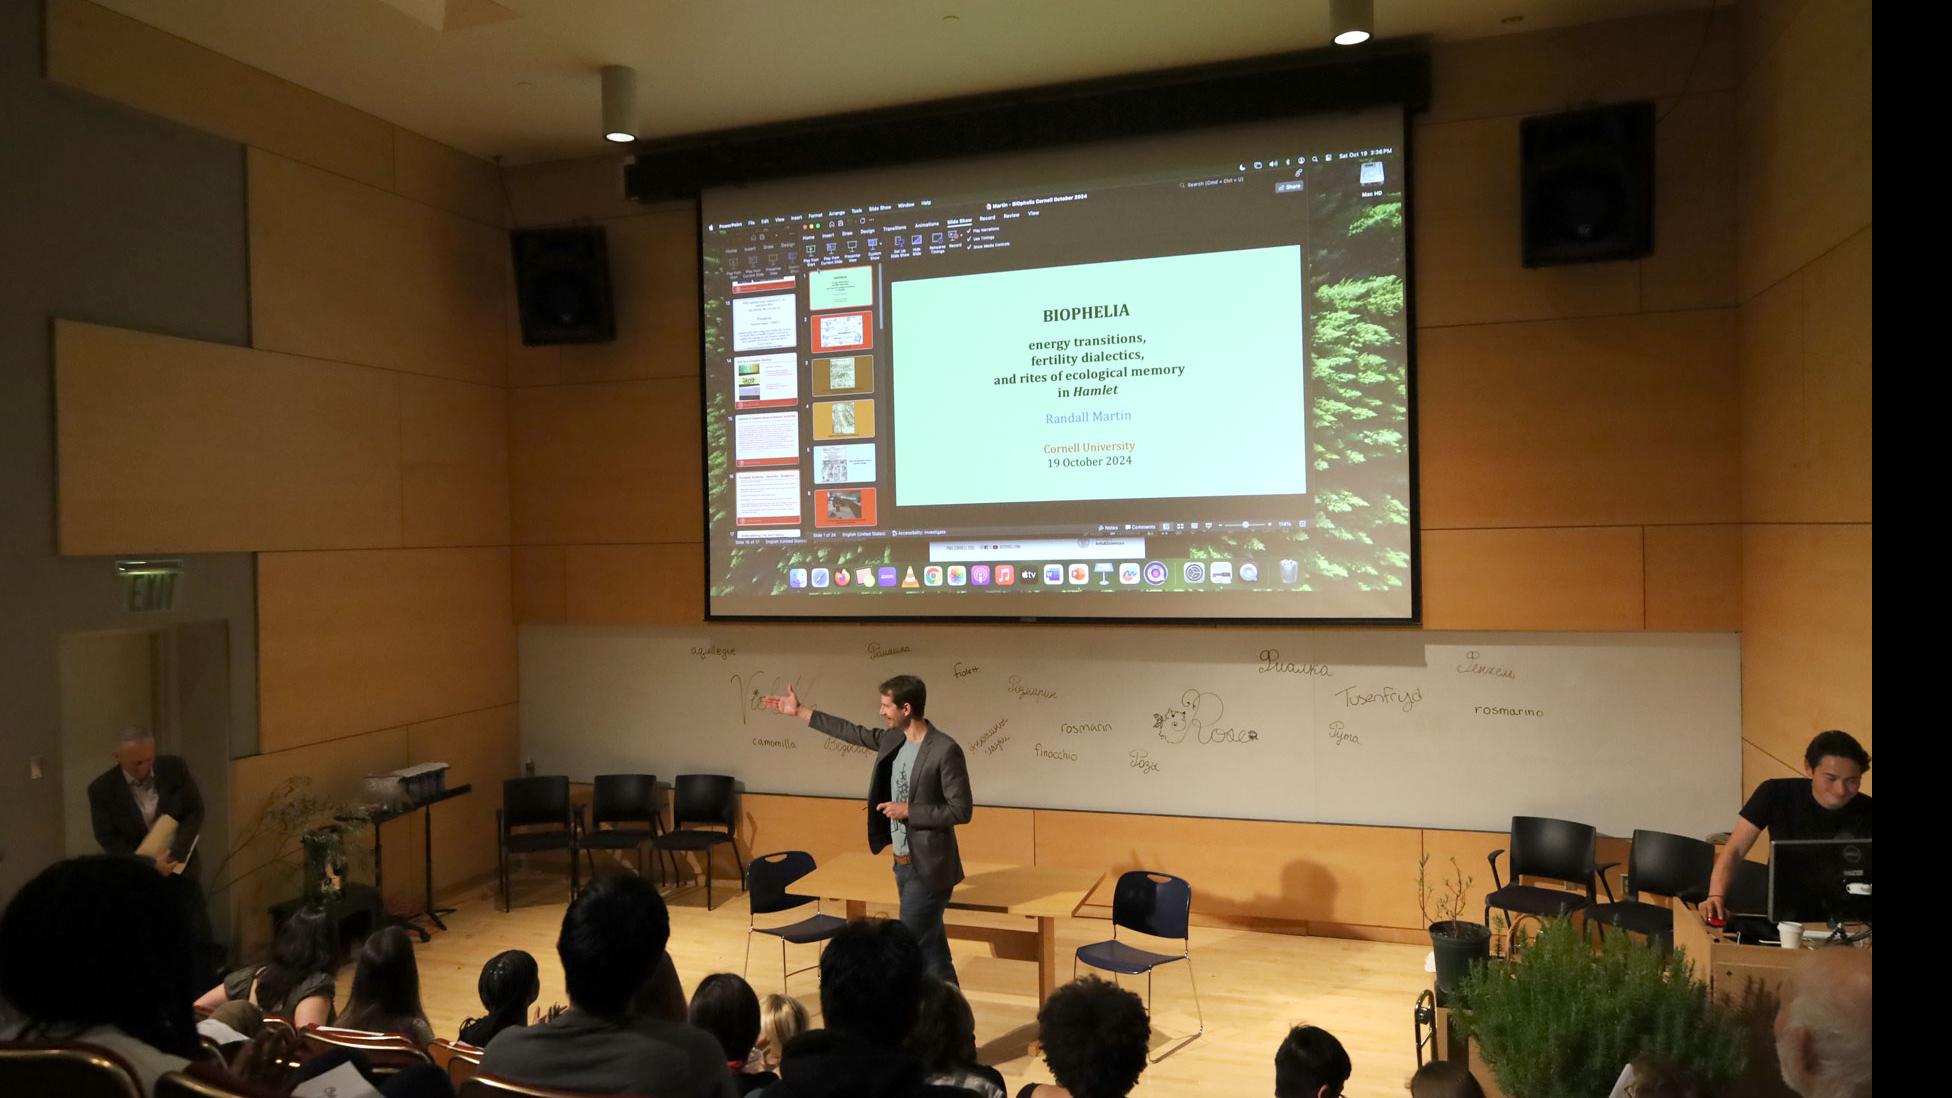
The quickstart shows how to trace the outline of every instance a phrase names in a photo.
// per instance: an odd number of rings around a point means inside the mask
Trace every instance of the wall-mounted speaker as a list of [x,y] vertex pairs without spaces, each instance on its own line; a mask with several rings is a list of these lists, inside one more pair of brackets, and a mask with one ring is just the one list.
[[511,234],[522,342],[530,346],[610,341],[616,336],[604,229],[596,226],[515,230]]
[[1522,254],[1525,267],[1639,258],[1652,254],[1654,235],[1654,109],[1649,101],[1523,119],[1521,124]]

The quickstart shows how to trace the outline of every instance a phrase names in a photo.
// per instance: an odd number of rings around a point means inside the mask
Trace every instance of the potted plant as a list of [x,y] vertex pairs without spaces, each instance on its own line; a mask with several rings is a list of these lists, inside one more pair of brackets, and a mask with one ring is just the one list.
[[1742,1073],[1748,1035],[1737,1013],[1712,999],[1705,984],[1695,981],[1683,951],[1664,956],[1659,946],[1610,933],[1596,951],[1572,921],[1548,921],[1519,957],[1479,967],[1461,985],[1452,1023],[1476,1042],[1501,1091],[1512,1098],[1552,1098],[1609,1093],[1625,1065],[1638,1057],[1650,1056],[1689,1070],[1712,1093]]
[[256,817],[219,866],[219,876],[248,848],[261,861],[235,872],[211,890],[214,895],[263,870],[270,869],[303,885],[301,895],[310,902],[329,903],[339,897],[354,863],[368,863],[371,854],[365,845],[352,840],[371,818],[367,806],[314,792],[310,776],[295,776],[285,780],[267,796]]
[[1437,986],[1441,999],[1448,999],[1461,985],[1473,966],[1482,966],[1489,958],[1491,931],[1483,924],[1462,919],[1472,878],[1463,874],[1454,857],[1450,859],[1452,874],[1433,884],[1427,875],[1430,856],[1426,851],[1419,859],[1418,884],[1419,906],[1430,933],[1435,961]]

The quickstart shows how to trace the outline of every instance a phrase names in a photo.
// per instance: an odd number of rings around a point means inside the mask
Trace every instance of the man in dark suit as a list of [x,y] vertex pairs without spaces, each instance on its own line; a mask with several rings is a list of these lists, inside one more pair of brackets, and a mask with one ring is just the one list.
[[175,818],[179,827],[169,848],[156,854],[153,860],[191,924],[196,943],[199,978],[222,974],[223,962],[214,947],[207,907],[194,867],[182,869],[203,823],[205,810],[200,792],[183,759],[172,755],[157,756],[154,737],[146,728],[130,727],[119,733],[113,755],[117,764],[90,782],[87,791],[94,835],[104,852],[115,855],[134,855],[156,820],[165,814]]
[[879,712],[887,727],[878,729],[861,726],[802,705],[791,687],[785,695],[765,698],[765,704],[776,712],[801,719],[818,732],[877,752],[868,795],[868,840],[872,853],[893,847],[894,871],[900,895],[900,919],[917,938],[930,972],[949,983],[958,982],[941,919],[955,885],[964,878],[954,826],[969,822],[974,809],[965,756],[959,744],[925,719],[926,686],[918,677],[900,674],[881,684]]
[[87,786],[94,836],[106,854],[133,855],[157,819],[166,814],[176,819],[179,828],[169,849],[155,856],[157,870],[169,873],[187,857],[204,819],[204,806],[197,786],[180,756],[157,756],[154,738],[148,730],[132,726],[120,732],[114,752],[116,764]]

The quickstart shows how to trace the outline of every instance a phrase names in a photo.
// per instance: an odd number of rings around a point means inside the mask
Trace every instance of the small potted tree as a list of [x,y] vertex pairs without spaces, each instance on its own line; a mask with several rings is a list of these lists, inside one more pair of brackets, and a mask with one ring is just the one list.
[[1491,931],[1486,925],[1463,919],[1472,878],[1464,874],[1453,856],[1450,860],[1452,874],[1434,883],[1428,873],[1429,855],[1426,851],[1419,859],[1418,894],[1420,909],[1428,927],[1432,942],[1440,1000],[1448,1000],[1463,983],[1473,967],[1483,965],[1489,958]]

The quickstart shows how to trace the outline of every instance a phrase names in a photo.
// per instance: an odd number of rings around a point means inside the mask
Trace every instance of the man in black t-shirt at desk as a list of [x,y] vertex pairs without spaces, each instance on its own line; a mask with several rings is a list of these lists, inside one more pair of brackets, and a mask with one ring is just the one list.
[[1773,840],[1872,839],[1872,797],[1858,792],[1862,777],[1870,767],[1870,756],[1852,735],[1833,729],[1818,734],[1805,751],[1806,777],[1769,779],[1759,784],[1742,808],[1736,825],[1713,866],[1708,895],[1700,910],[1705,918],[1719,922],[1727,919],[1724,897],[1738,865],[1765,829]]

